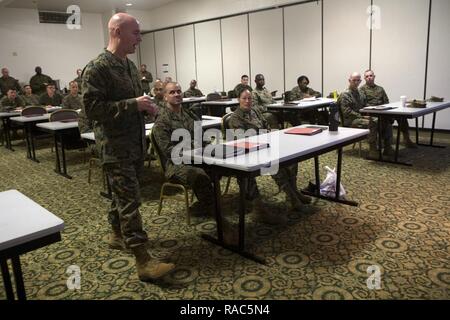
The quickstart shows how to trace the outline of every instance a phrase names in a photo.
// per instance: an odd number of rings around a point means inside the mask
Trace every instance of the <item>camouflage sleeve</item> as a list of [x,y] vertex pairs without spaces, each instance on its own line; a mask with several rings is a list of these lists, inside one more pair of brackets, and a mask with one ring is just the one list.
[[315,89],[310,88],[310,89],[308,94],[317,98],[321,97],[323,95],[319,92],[314,90]]
[[157,121],[152,129],[152,134],[154,137],[157,144],[158,148],[162,152],[165,159],[171,159],[171,153],[174,146],[174,144],[171,140],[171,132],[170,128],[167,124],[160,120],[161,121]]
[[385,90],[384,89],[382,90],[383,96],[383,104],[387,104],[389,103],[389,99],[387,95]]
[[149,83],[153,82],[153,77],[151,73],[149,71]]
[[290,101],[299,100],[301,98],[299,89],[297,88],[299,87],[293,87],[289,95],[289,99]]
[[17,107],[25,107],[26,105],[25,101],[21,98],[23,97],[18,96],[17,99],[17,103],[18,103]]
[[261,105],[262,103],[260,99],[260,97],[256,90],[254,90],[253,92],[252,90],[252,95],[253,105]]
[[359,112],[354,111],[352,107],[353,103],[353,102],[350,96],[346,93],[342,93],[339,97],[338,99],[338,103],[343,113],[345,119],[346,118],[358,118],[361,116]]
[[190,90],[188,90],[183,93],[183,98],[188,98],[192,96],[192,94]]
[[234,113],[230,116],[228,123],[229,128],[232,129],[243,129],[242,123],[241,122],[238,116]]
[[30,80],[30,85],[32,89],[33,94],[34,93],[38,93],[40,89],[40,85],[39,84],[35,77],[32,77]]
[[82,86],[83,102],[86,114],[89,119],[102,123],[108,121],[120,119],[121,115],[130,112],[138,112],[137,107],[137,102],[136,98],[133,98],[116,101],[108,100],[108,88],[114,87],[110,84],[111,78],[108,78],[109,72],[103,68],[97,68],[91,64],[85,68],[82,77]]

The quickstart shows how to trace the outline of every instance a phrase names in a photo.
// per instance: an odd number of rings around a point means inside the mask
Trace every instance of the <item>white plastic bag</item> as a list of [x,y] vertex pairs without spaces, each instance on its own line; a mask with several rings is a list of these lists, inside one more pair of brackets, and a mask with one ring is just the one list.
[[[337,175],[335,171],[335,167],[334,169],[332,169],[327,166],[324,167],[327,171],[327,175],[325,179],[320,186],[320,191],[321,195],[334,198],[336,194],[336,185]],[[346,193],[342,183],[340,183],[340,190],[339,199],[343,199]]]

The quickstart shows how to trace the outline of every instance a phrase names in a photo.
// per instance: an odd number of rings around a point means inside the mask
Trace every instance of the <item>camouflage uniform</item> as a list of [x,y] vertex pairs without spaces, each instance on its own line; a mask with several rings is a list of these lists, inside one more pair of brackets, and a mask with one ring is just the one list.
[[259,89],[255,88],[252,92],[253,107],[257,107],[261,112],[269,124],[271,128],[275,129],[279,127],[279,122],[275,114],[267,110],[266,105],[270,104],[275,103],[275,101],[270,92],[265,88]]
[[39,101],[40,105],[49,106],[47,105],[56,106],[60,106],[62,103],[63,97],[59,94],[55,92],[52,98],[46,93],[42,94],[39,99]]
[[13,100],[11,100],[7,97],[3,97],[0,102],[0,104],[2,112],[8,112],[20,107],[25,107],[25,104],[23,100],[18,96],[15,96],[17,97]]
[[88,64],[82,74],[82,88],[84,111],[89,120],[94,121],[94,131],[101,160],[110,183],[113,195],[113,200],[108,215],[109,220],[115,232],[121,232],[126,247],[137,247],[145,243],[148,238],[146,233],[143,229],[139,206],[141,205],[139,179],[142,175],[144,154],[146,147],[144,120],[142,113],[138,111],[136,97],[140,96],[142,91],[137,69],[133,62],[128,59],[124,61],[106,50]]
[[[229,124],[230,129],[242,129],[245,131],[252,129],[258,131],[262,129],[270,130],[270,126],[262,114],[258,109],[251,109],[249,113],[238,107],[230,117]],[[297,164],[296,164],[279,169],[278,173],[271,176],[275,181],[279,188],[285,190],[290,187],[294,187],[296,183],[298,168]],[[247,200],[253,200],[260,197],[255,177],[248,180],[248,188],[246,194]]]
[[193,89],[190,88],[184,92],[183,95],[184,98],[195,97],[202,97],[203,95],[203,94],[200,90],[195,88]]
[[[343,116],[343,125],[347,127],[366,128],[370,130],[368,137],[368,141],[371,147],[372,148],[376,148],[377,140],[377,119],[373,117],[363,116],[360,114],[359,110],[367,106],[367,103],[364,91],[347,89],[347,90],[340,94],[337,102],[341,109]],[[389,134],[387,126],[388,122],[383,120],[382,125],[382,134],[386,142],[389,141]]]
[[46,92],[46,87],[45,83],[50,84],[53,80],[49,76],[42,74],[39,75],[37,74],[30,79],[30,84],[33,93],[39,96],[40,95]]
[[[327,116],[320,118],[320,112],[316,109],[305,110],[297,111],[297,118],[292,119],[294,123],[301,124],[302,120],[308,123],[315,123],[328,124]],[[316,91],[311,88],[307,87],[304,91],[298,86],[292,88],[289,97],[291,101],[301,100],[308,96],[312,96],[317,98],[321,97],[321,93]],[[295,117],[294,115],[289,113],[289,118]]]
[[39,101],[39,97],[37,95],[33,94],[29,95],[22,95],[21,97],[24,102],[26,106],[35,106],[40,105]]
[[191,147],[193,149],[201,147],[203,143],[194,141],[194,121],[201,121],[195,114],[188,110],[181,108],[180,113],[176,113],[167,108],[160,110],[158,117],[152,130],[152,135],[154,136],[157,146],[160,151],[161,163],[164,168],[166,178],[170,181],[188,186],[192,188],[198,199],[205,209],[212,209],[214,202],[214,197],[211,180],[208,175],[203,169],[187,164],[174,164],[171,159],[171,155],[172,149],[179,143],[176,141],[171,141],[172,134],[175,130],[180,128],[188,130],[192,138]]
[[[139,73],[141,81],[142,89],[142,94],[145,93],[149,95],[150,95],[150,83],[153,82],[153,78],[151,73],[147,71],[143,72],[141,72]],[[145,77],[145,79],[142,78]]]
[[83,105],[83,101],[81,95],[78,95],[74,96],[70,94],[68,94],[68,95],[64,97],[62,103],[62,107],[65,109],[71,109],[73,110],[82,109]]
[[6,96],[9,89],[14,89],[19,93],[21,92],[21,88],[18,82],[19,81],[12,77],[10,77],[10,76],[6,78],[3,76],[1,77],[0,78],[0,90],[1,90],[0,94]]
[[[368,107],[369,106],[376,106],[390,103],[389,102],[389,99],[383,87],[379,86],[375,84],[373,86],[369,86],[366,84],[359,89],[364,93],[366,97]],[[400,131],[405,135],[407,135],[409,140],[409,125],[407,119],[403,118],[396,118],[397,122],[398,122]],[[391,120],[391,127],[390,125],[391,134],[392,136],[392,126],[393,120]]]

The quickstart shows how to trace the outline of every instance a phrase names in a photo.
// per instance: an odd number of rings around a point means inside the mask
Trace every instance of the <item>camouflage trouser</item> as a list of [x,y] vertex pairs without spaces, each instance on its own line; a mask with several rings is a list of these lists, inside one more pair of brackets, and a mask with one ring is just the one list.
[[[394,119],[397,121],[399,130],[405,135],[409,136],[409,127],[408,120],[404,118],[398,118]],[[391,124],[395,121],[393,120],[391,120]]]
[[145,243],[148,239],[146,232],[143,230],[142,219],[139,210],[141,204],[140,197],[140,188],[139,179],[142,175],[143,165],[143,159],[136,161],[127,161],[116,163],[105,164],[104,168],[111,187],[113,197],[111,207],[108,213],[108,220],[111,224],[114,230],[120,229],[127,247],[135,247]]
[[[351,127],[358,128],[368,128],[369,130],[368,141],[370,145],[377,145],[378,119],[370,116],[370,119],[361,117],[356,119],[351,122]],[[386,119],[382,119],[381,126],[381,136],[383,141],[385,145],[392,143],[392,125],[390,121]]]
[[[296,188],[296,182],[298,170],[298,165],[294,164],[287,167],[281,168],[279,170],[276,174],[270,176],[276,183],[280,189],[284,189],[287,186],[291,186]],[[257,183],[255,178],[248,179],[248,183],[246,191],[246,199],[251,201],[261,196],[258,189]]]
[[212,183],[210,178],[206,172],[203,169],[189,165],[179,164],[181,165],[175,165],[172,172],[175,172],[169,177],[169,181],[182,184],[191,187],[200,203],[203,203],[205,207],[212,207],[214,204],[214,197]]
[[263,116],[268,123],[271,129],[279,129],[279,122],[277,116],[271,112],[267,111],[265,111],[264,113],[263,111]]

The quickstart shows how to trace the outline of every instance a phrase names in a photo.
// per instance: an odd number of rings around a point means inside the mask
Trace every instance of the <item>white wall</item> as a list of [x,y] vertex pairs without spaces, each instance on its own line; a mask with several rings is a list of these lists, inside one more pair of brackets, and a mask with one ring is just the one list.
[[266,86],[269,91],[273,91],[277,90],[279,94],[283,93],[284,89],[283,58],[283,40],[282,35],[283,31],[282,16],[282,9],[275,9],[277,10],[264,11],[256,13],[250,15],[249,23],[250,27],[250,42],[251,70],[250,75],[252,83],[252,87],[256,87],[253,80],[256,74],[263,74],[266,82]]
[[314,2],[290,7],[284,9],[285,37],[285,75],[286,91],[290,90],[297,85],[297,78],[301,75],[306,75],[310,81],[310,87],[318,91],[322,91],[321,38],[321,3]]
[[[432,96],[443,97],[447,100],[450,100],[450,24],[450,20],[449,16],[450,8],[450,1],[446,0],[432,0],[432,10],[430,34],[429,61],[427,83],[427,98]],[[450,130],[450,108],[437,113],[436,124],[436,128],[445,129]],[[426,126],[431,126],[432,115],[426,116]]]
[[325,96],[334,90],[341,92],[348,87],[348,79],[350,74],[355,71],[363,72],[369,67],[370,30],[366,25],[368,17],[366,10],[370,4],[370,0],[324,0],[324,90],[323,95]]
[[196,24],[195,25],[196,51],[197,55],[197,74],[200,89],[205,95],[214,91],[223,91],[222,70],[222,61],[220,34],[220,25],[218,20]]
[[150,11],[127,10],[127,12],[136,17],[140,21],[142,30],[154,30],[162,28],[171,27],[183,24],[196,22],[208,19],[226,16],[243,12],[248,11],[297,2],[299,0],[178,0]]
[[240,83],[240,79],[243,74],[250,74],[249,59],[248,23],[247,15],[241,15],[239,16],[225,19],[221,19],[222,29],[223,59],[224,69],[224,83],[225,91],[233,90],[236,85]]
[[39,24],[38,11],[30,9],[12,9],[2,8],[0,12],[0,37],[1,41],[0,52],[0,64],[9,68],[11,76],[15,77],[22,83],[27,82],[35,74],[34,69],[38,65],[42,67],[43,72],[55,79],[60,79],[61,87],[65,86],[76,77],[76,69],[82,68],[92,59],[102,52],[104,45],[104,40],[102,20],[102,15],[85,13],[82,17],[82,28],[78,30],[68,30],[66,25],[52,24]]
[[176,80],[175,50],[174,45],[173,29],[169,29],[167,30],[155,32],[156,59],[157,69],[157,77],[163,80],[169,76],[174,80]]
[[183,91],[187,90],[189,88],[189,84],[192,79],[196,79],[196,67],[194,41],[194,34],[193,25],[183,27],[175,29],[175,42],[176,54],[177,76],[177,80],[181,86]]
[[147,66],[147,71],[148,71],[152,74],[154,82],[157,76],[156,69],[155,51],[154,44],[154,33],[150,33],[142,36],[142,41],[140,45],[140,50],[139,48],[140,53],[141,63],[146,64]]

